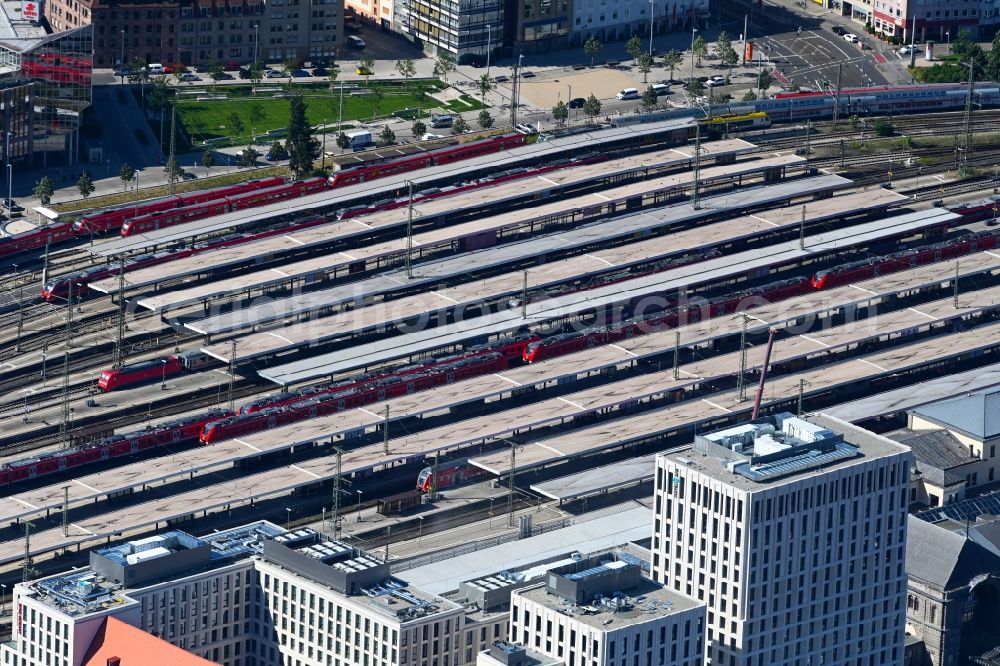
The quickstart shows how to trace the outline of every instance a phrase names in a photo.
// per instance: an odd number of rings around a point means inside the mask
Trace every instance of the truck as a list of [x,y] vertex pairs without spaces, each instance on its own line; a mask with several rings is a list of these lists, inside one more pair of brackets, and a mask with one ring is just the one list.
[[356,130],[358,131],[347,132],[346,135],[349,141],[348,147],[352,150],[357,150],[365,148],[373,143],[371,131],[365,130]]

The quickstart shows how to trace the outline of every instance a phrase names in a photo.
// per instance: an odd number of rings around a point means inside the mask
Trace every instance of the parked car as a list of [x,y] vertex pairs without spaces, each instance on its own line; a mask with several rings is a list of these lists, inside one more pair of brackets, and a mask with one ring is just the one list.
[[211,78],[216,81],[223,80],[232,80],[234,79],[233,75],[227,72],[223,71],[222,72],[218,72],[211,75]]
[[640,99],[641,95],[636,88],[625,88],[616,95],[617,99],[622,101]]
[[250,70],[244,67],[239,69],[238,75],[240,79],[250,79],[251,75]]
[[515,131],[522,134],[529,135],[537,134],[538,132],[537,128],[530,124],[526,123],[520,123],[515,126]]
[[494,77],[494,82],[499,84],[500,83],[505,83],[509,81],[509,77],[503,75],[499,75],[499,76]]
[[451,127],[454,122],[454,117],[450,115],[436,115],[431,118],[431,127],[438,128]]
[[437,139],[441,139],[446,138],[442,135],[431,133],[425,133],[421,138],[421,140],[425,141]]
[[913,53],[922,53],[921,49],[915,46],[907,45],[903,45],[898,51],[899,54],[904,56]]
[[349,35],[346,40],[347,46],[353,48],[360,49],[364,49],[366,45],[363,39],[355,35]]
[[581,109],[585,106],[586,102],[585,98],[579,97],[578,98],[574,98],[569,101],[568,106],[571,109]]
[[726,81],[724,76],[719,75],[709,77],[705,84],[711,86],[718,86],[725,85]]
[[521,73],[522,78],[533,78],[537,75],[534,72],[530,71],[523,71],[525,72]]
[[325,77],[329,75],[329,70],[326,68],[321,66],[319,67],[315,67],[312,71],[312,76],[317,77]]
[[356,67],[356,74],[362,76],[369,76],[373,75],[373,71],[366,67],[360,65]]
[[296,69],[291,72],[291,76],[295,78],[301,78],[308,77],[311,75],[308,71],[301,69]]
[[274,78],[284,78],[285,74],[279,70],[270,69],[272,70],[267,70],[264,76],[269,79]]
[[858,43],[859,41],[858,36],[852,33],[847,33],[843,35],[846,41],[852,43]]
[[131,75],[131,68],[124,66],[118,66],[113,69],[113,76],[126,77]]
[[836,25],[831,28],[831,31],[838,36],[843,36],[847,34],[847,30],[843,27],[838,25]]
[[189,72],[185,72],[180,75],[179,78],[180,81],[190,82],[203,80],[199,76],[193,73]]

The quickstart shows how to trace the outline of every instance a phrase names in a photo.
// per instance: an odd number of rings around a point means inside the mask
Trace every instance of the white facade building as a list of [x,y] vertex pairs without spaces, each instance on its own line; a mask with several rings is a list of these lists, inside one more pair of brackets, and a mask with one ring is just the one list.
[[579,45],[594,37],[603,42],[628,39],[635,34],[648,39],[652,22],[653,35],[699,26],[708,15],[709,3],[705,0],[682,0],[677,2],[665,0],[625,0],[621,3],[610,0],[578,0],[572,3],[572,43]]
[[707,602],[705,662],[727,666],[800,665],[877,666],[903,663],[906,585],[905,563],[907,491],[911,455],[906,447],[829,416],[815,415],[800,418],[783,414],[696,438],[692,448],[657,456],[652,577],[673,590]]
[[511,639],[543,655],[556,658],[568,666],[658,666],[664,664],[679,666],[701,666],[705,605],[642,577],[641,563],[626,554],[611,553],[582,559],[547,572],[546,582],[515,592],[511,600]]

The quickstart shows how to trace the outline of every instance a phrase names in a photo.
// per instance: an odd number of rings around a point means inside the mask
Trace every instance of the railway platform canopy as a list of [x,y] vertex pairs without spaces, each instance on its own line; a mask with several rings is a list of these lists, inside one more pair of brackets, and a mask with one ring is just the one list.
[[[497,171],[523,166],[527,160],[538,163],[563,157],[566,152],[600,152],[620,142],[653,134],[677,131],[694,125],[693,119],[675,119],[643,126],[595,129],[509,149],[492,154],[443,165],[434,166],[355,185],[351,185],[285,202],[229,213],[204,220],[127,237],[96,246],[91,251],[95,256],[108,257],[148,250],[192,237],[234,228],[258,225],[280,217],[332,212],[361,197],[394,197],[406,191],[410,183],[418,190],[472,176],[486,169]],[[734,146],[734,152],[748,152],[756,148],[747,142],[745,146]]]
[[[457,225],[423,232],[413,238],[411,256],[420,261],[422,253],[435,247],[472,238],[486,246],[499,242],[503,235],[526,229],[541,230],[549,224],[571,220],[600,219],[602,213],[620,210],[634,201],[689,186],[694,176],[687,172],[615,187],[599,193],[587,193],[568,200],[548,202],[532,208],[518,208]],[[140,297],[138,305],[154,311],[163,311],[209,300],[299,283],[304,285],[327,277],[347,277],[359,270],[377,269],[384,263],[401,263],[408,246],[404,237],[379,242],[371,246],[346,249],[183,289]],[[370,235],[376,221],[363,217],[329,223],[205,255],[200,255],[139,271],[128,276],[128,290],[162,284],[187,275],[195,275],[234,263],[246,263],[254,258],[269,257],[289,249],[299,252],[310,247],[329,243],[334,239]],[[715,181],[739,179],[756,173],[804,166],[805,159],[795,156],[776,156],[702,170],[702,187],[710,187]],[[402,235],[407,225],[407,212],[398,210],[385,213]],[[421,263],[420,275],[402,282],[414,284],[439,277],[426,274],[439,262]],[[108,293],[118,291],[117,278],[92,283],[92,288]],[[544,237],[537,237],[531,242],[544,244]],[[526,241],[513,244],[524,248]]]
[[[654,478],[655,464],[655,455],[647,455],[601,466],[585,471],[532,485],[530,489],[546,497],[563,502],[643,483]],[[525,470],[522,466],[516,466],[515,474]],[[505,473],[510,473],[509,466]]]
[[[630,243],[634,236],[646,236],[663,224],[654,210],[647,215],[637,214],[593,222],[569,230],[531,237],[502,244],[487,243],[487,248],[422,262],[409,274],[404,270],[393,270],[318,292],[296,295],[285,299],[271,300],[262,305],[235,310],[185,325],[190,330],[207,335],[255,327],[271,322],[309,314],[318,310],[332,311],[349,303],[356,309],[400,290],[411,291],[422,286],[452,284],[458,281],[470,282],[477,273],[519,265],[538,264],[529,269],[532,290],[543,289],[574,276],[576,270],[581,275],[594,274],[614,268],[624,270],[638,263],[648,262],[654,257],[680,254],[687,247],[678,234],[654,237],[648,241]],[[492,278],[488,281],[493,293],[483,288],[473,297],[467,290],[461,295],[450,294],[442,300],[442,304],[464,298],[487,298],[504,294],[504,286],[513,286],[514,293],[523,289],[519,278],[516,285],[505,285]],[[759,220],[731,232],[731,242],[763,234]],[[141,305],[154,304],[162,310],[171,294],[155,295],[138,300]],[[350,259],[340,261],[345,273],[359,258],[363,260],[367,253],[363,250],[350,250]],[[335,265],[328,256],[303,261],[315,272],[325,261],[328,268]],[[245,289],[266,289],[265,285],[246,286],[253,276],[244,276],[225,283],[221,287],[238,282]],[[217,281],[196,292],[204,295],[208,289],[219,290],[221,284]],[[405,250],[405,240],[394,241],[399,257]],[[629,243],[626,249],[619,251],[604,246]],[[578,256],[559,261],[560,256],[572,250]],[[213,296],[213,300],[234,293],[227,291]],[[283,267],[280,272],[286,275],[294,269]],[[777,227],[765,227],[766,233],[774,233]],[[694,234],[700,236],[711,235],[711,231]],[[445,290],[439,289],[432,293],[443,295]]]
[[[419,355],[430,349],[447,349],[470,340],[484,340],[529,326],[535,326],[571,317],[583,311],[600,309],[631,300],[728,279],[770,266],[791,263],[847,247],[897,235],[903,235],[950,221],[958,216],[946,211],[933,210],[912,213],[807,237],[804,249],[795,241],[712,259],[630,281],[628,288],[616,284],[555,297],[528,305],[524,317],[518,310],[504,310],[479,317],[410,332],[293,362],[277,365],[259,372],[260,376],[277,384],[286,385],[387,363],[393,360]],[[238,341],[235,363],[294,349],[307,348],[327,340],[349,337],[350,330],[340,326],[333,335],[323,329],[336,323],[321,320],[299,327],[292,326],[243,337]],[[205,352],[228,363],[232,355],[231,344],[216,343],[202,347]],[[418,311],[408,311],[414,317]]]
[[871,396],[861,400],[848,402],[825,409],[824,412],[839,419],[856,423],[885,416],[900,415],[914,408],[958,395],[975,393],[1000,386],[1000,363],[949,375],[922,382],[918,385],[893,390]]

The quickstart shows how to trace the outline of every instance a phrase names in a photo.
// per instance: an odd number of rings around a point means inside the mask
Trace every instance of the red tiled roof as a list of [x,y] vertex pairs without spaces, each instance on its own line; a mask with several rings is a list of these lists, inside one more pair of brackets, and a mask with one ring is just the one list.
[[204,659],[113,617],[107,617],[93,639],[81,666],[106,666],[109,658],[118,657],[122,666],[148,666],[152,664],[159,666],[210,666],[216,663]]

